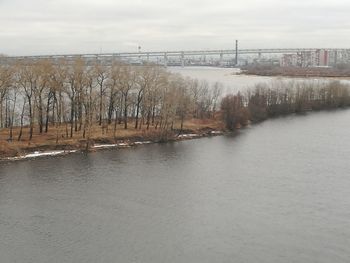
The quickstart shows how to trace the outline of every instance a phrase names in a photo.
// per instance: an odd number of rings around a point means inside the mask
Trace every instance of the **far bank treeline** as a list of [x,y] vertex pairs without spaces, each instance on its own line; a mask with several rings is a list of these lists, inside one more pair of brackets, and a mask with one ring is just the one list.
[[213,118],[218,106],[221,89],[219,84],[209,85],[208,83],[184,78],[178,75],[170,73],[163,68],[155,65],[134,66],[120,62],[105,66],[97,61],[88,63],[80,59],[73,61],[55,61],[45,60],[33,61],[29,60],[21,61],[11,65],[0,65],[0,128],[8,130],[8,141],[32,140],[33,135],[46,134],[55,130],[57,141],[63,138],[81,138],[88,141],[98,126],[101,133],[107,132],[116,136],[119,130],[141,129],[146,130],[157,130],[157,134],[161,136],[172,130],[176,129],[181,132],[185,118],[196,118],[200,119]]

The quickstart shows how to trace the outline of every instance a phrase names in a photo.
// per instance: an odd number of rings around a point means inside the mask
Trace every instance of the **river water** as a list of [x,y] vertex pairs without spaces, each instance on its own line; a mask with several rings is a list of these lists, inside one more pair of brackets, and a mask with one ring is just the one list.
[[0,163],[0,263],[33,262],[37,263],[56,262],[138,262],[142,263],[185,262],[306,262],[350,262],[350,142],[349,138],[350,122],[350,110],[338,110],[270,120],[240,131],[233,135],[163,144],[145,145],[126,149],[101,151],[88,154],[77,153],[68,156],[4,163]]
[[178,67],[170,67],[169,70],[174,73],[177,73],[183,76],[197,79],[202,81],[206,81],[211,84],[218,82],[222,84],[222,94],[235,93],[252,87],[256,84],[263,83],[269,83],[276,80],[284,80],[285,78],[268,77],[258,76],[253,76],[243,75],[237,74],[241,71],[239,69],[225,68],[201,67],[184,67],[186,68]]
[[250,88],[254,88],[255,85],[263,83],[267,84],[277,82],[302,82],[321,83],[338,80],[342,83],[346,84],[350,84],[350,78],[303,78],[295,77],[291,78],[285,77],[280,77],[260,76],[239,74],[240,70],[239,69],[225,68],[201,67],[170,67],[169,70],[174,73],[177,73],[183,76],[193,78],[204,81],[208,82],[209,84],[213,84],[216,82],[220,82],[222,85],[222,94],[236,93],[239,91],[244,91]]

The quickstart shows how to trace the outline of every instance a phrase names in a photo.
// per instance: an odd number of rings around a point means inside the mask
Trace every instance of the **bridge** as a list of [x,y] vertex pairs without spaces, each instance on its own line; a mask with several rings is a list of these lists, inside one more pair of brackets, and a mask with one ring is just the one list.
[[170,51],[131,52],[111,53],[102,53],[80,54],[71,54],[49,55],[21,56],[12,56],[0,57],[0,61],[32,60],[36,61],[41,59],[60,60],[60,59],[73,60],[79,58],[89,61],[96,61],[96,60],[107,63],[112,63],[113,61],[124,60],[152,61],[167,66],[170,58],[177,58],[183,67],[185,64],[185,59],[189,57],[208,56],[219,56],[219,62],[221,64],[225,55],[234,55],[234,62],[237,66],[238,60],[238,56],[243,55],[257,54],[260,58],[262,54],[295,54],[303,52],[315,52],[318,50],[326,50],[330,52],[333,51],[336,53],[347,52],[349,53],[350,49],[324,48],[289,48],[267,49],[238,49],[236,45],[236,49],[208,50]]

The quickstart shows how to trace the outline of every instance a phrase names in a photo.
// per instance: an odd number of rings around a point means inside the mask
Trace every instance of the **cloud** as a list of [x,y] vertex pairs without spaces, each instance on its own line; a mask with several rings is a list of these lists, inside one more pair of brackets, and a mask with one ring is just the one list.
[[341,0],[307,0],[301,1],[293,0],[267,0],[263,1],[257,0],[176,0],[150,0],[146,1],[136,0],[123,1],[119,0],[0,0],[0,53],[16,55],[99,52],[102,48],[103,52],[136,51],[139,44],[143,50],[158,50],[228,48],[233,46],[234,39],[239,39],[242,46],[246,48],[275,47],[350,47],[350,21],[348,15],[350,8],[350,2]]

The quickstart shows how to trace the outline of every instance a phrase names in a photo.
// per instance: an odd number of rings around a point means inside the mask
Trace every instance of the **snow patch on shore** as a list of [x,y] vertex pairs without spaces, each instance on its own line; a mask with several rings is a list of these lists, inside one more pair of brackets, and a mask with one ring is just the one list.
[[223,134],[223,132],[221,131],[211,131],[211,134],[218,135]]
[[129,147],[133,145],[137,145],[150,144],[153,142],[151,141],[136,141],[138,142],[124,143],[110,144],[106,144],[94,145],[93,148],[97,149],[102,148],[106,148],[123,147]]
[[105,148],[116,147],[119,145],[117,144],[103,144],[101,145],[94,145],[93,148]]
[[[35,158],[49,156],[55,156],[64,155],[77,152],[80,150],[57,150],[55,151],[42,151],[44,152],[37,151],[24,155],[15,157],[11,157],[0,159],[1,160],[19,160]],[[114,144],[98,144],[91,147],[95,149],[100,149],[118,147],[125,148],[133,146],[146,144],[150,144],[155,143],[152,141],[138,141],[134,142],[122,142]],[[200,134],[191,133],[193,134],[181,134],[177,136],[177,138],[182,139],[189,139],[204,136]],[[221,131],[211,131],[210,134],[215,135],[219,135],[224,133]]]
[[177,137],[179,138],[189,138],[198,137],[201,135],[197,134],[182,134]]
[[71,153],[74,153],[78,151],[76,150],[56,150],[58,151],[54,151],[42,152],[36,151],[32,153],[21,156],[15,157],[10,157],[6,159],[8,160],[17,160],[35,158],[39,157],[52,156],[63,155]]
[[127,147],[131,145],[127,143],[120,143],[116,145],[123,147]]
[[141,145],[146,144],[150,144],[153,142],[149,141],[137,141],[139,142],[134,142],[135,145]]
[[118,143],[116,144],[105,144],[95,145],[92,147],[96,149],[103,148],[107,148],[122,147],[130,147],[130,144],[128,143]]

